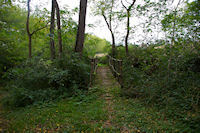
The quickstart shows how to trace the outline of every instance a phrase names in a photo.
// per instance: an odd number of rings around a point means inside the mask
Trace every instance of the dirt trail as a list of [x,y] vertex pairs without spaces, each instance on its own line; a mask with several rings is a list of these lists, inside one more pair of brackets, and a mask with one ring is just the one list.
[[110,75],[112,75],[110,69],[107,67],[99,67],[97,71],[97,76],[98,80],[102,81],[100,82],[101,88],[103,88],[105,92],[102,97],[104,100],[105,98],[106,108],[105,108],[108,112],[108,120],[106,121],[105,122],[103,126],[105,128],[112,128],[113,126],[112,120],[115,116],[114,115],[114,109],[113,100],[113,96],[111,92],[111,90],[114,84],[117,85],[118,85],[117,82],[113,82],[112,76]]

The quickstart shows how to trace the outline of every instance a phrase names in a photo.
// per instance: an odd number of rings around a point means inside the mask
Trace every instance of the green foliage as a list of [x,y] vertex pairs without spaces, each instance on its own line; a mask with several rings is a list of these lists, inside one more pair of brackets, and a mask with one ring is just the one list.
[[70,56],[66,56],[61,58],[54,61],[47,60],[39,58],[35,58],[31,60],[28,60],[19,66],[9,71],[5,74],[5,77],[10,80],[9,84],[8,89],[10,95],[5,99],[5,104],[13,106],[20,107],[32,104],[38,102],[46,101],[50,101],[64,96],[69,96],[74,94],[75,90],[80,89],[84,89],[84,90],[88,88],[90,67],[88,64],[87,59],[81,61],[77,55],[72,55]]
[[162,21],[161,20],[163,30],[166,32],[168,32],[171,34],[173,34],[173,29],[175,33],[175,41],[179,42],[180,43],[184,43],[189,41],[193,41],[195,46],[198,41],[200,38],[199,34],[200,34],[199,24],[200,18],[200,8],[199,6],[200,2],[197,0],[195,0],[189,3],[187,2],[185,7],[183,9],[179,9],[176,11],[171,11],[168,15],[167,13]]
[[101,53],[107,53],[109,49],[110,45],[110,42],[106,41],[108,40],[102,39],[93,35],[88,34],[87,36],[86,34],[86,37],[84,45],[84,51],[88,53],[87,54],[91,57],[93,57],[96,55],[94,54]]
[[[145,132],[149,133],[154,132],[171,132],[175,131],[178,132],[187,131],[188,127],[175,119],[168,118],[163,113],[158,111],[155,107],[144,106],[142,102],[136,99],[128,99],[120,96],[120,89],[116,81],[112,77],[111,73],[108,73],[108,78],[111,85],[107,85],[103,83],[101,78],[97,78],[97,87],[92,87],[86,92],[79,90],[76,91],[76,95],[72,97],[57,101],[53,103],[46,103],[39,105],[28,107],[22,108],[24,109],[13,110],[5,115],[6,119],[9,119],[10,124],[5,132],[37,132],[46,132],[50,131],[59,132],[120,132],[124,129],[129,132]],[[107,99],[107,97],[101,97],[106,93],[112,96]],[[106,98],[109,102],[112,97],[112,103],[107,105]],[[107,127],[108,120],[110,126]]]
[[104,65],[108,64],[108,57],[107,56],[103,56],[103,57],[98,58],[98,63],[103,65],[104,63]]
[[[134,53],[124,60],[123,69],[123,78],[124,82],[122,92],[126,96],[134,98],[139,98],[147,104],[156,105],[159,109],[164,110],[165,113],[172,117],[177,117],[180,121],[185,122],[193,127],[189,127],[188,131],[194,128],[195,131],[199,130],[199,125],[195,117],[186,116],[189,111],[193,114],[198,115],[198,111],[200,106],[199,97],[200,92],[198,88],[200,88],[200,54],[197,49],[192,52],[191,53],[191,49],[186,49],[179,45],[174,45],[171,49],[166,45],[164,49],[156,49],[152,46],[145,48],[140,48],[134,49]],[[168,61],[171,60],[171,62]]]
[[22,109],[14,110],[10,113],[6,113],[5,117],[10,120],[9,127],[4,131],[11,132],[36,132],[34,131],[41,132],[49,131],[58,132],[82,132],[80,131],[89,132],[93,132],[105,130],[102,127],[104,123],[107,119],[107,112],[108,111],[104,110],[105,104],[104,100],[99,98],[103,91],[96,87],[92,87],[87,92],[82,90],[76,91],[76,95],[72,96],[72,97],[50,103],[44,103],[40,105],[30,106],[32,107],[26,107]]
[[[22,59],[23,61],[23,52],[21,53],[19,53],[19,49],[23,49],[24,47],[21,45],[25,43],[24,42],[23,40],[26,40],[24,36],[25,33],[24,28],[25,24],[22,22],[26,19],[24,19],[24,15],[21,13],[25,13],[22,10],[12,5],[11,3],[7,2],[5,3],[1,1],[0,14],[0,54],[1,52],[0,61],[0,79],[2,78],[3,72],[7,71],[10,68],[14,66],[20,62]],[[0,81],[1,83],[1,79]]]
[[[125,46],[116,46],[116,53],[115,57],[123,60],[123,87],[121,90],[121,94],[133,98],[138,99],[145,104],[156,107],[160,112],[165,114],[169,117],[177,119],[180,123],[181,131],[186,132],[199,132],[200,130],[199,120],[200,100],[200,59],[199,28],[199,1],[196,0],[189,3],[185,3],[186,5],[183,9],[179,8],[174,11],[166,10],[166,12],[156,9],[162,13],[165,13],[165,17],[161,20],[163,31],[166,33],[165,40],[154,40],[154,43],[148,42],[149,45],[135,46],[131,46],[129,49],[129,56],[127,57],[125,53]],[[152,24],[149,21],[147,25]],[[146,10],[140,7],[142,10]]]

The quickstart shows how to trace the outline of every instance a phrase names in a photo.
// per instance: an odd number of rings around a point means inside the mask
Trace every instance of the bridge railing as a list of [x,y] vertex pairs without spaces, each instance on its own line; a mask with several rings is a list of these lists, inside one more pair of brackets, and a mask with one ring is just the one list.
[[123,80],[122,71],[122,67],[123,61],[118,59],[116,59],[112,57],[109,55],[108,54],[109,66],[115,78],[117,78],[118,81],[121,86],[123,87]]
[[93,84],[97,70],[98,64],[98,59],[96,58],[91,58],[93,59],[89,59],[91,60],[91,64],[90,77],[90,82],[89,86],[91,86]]

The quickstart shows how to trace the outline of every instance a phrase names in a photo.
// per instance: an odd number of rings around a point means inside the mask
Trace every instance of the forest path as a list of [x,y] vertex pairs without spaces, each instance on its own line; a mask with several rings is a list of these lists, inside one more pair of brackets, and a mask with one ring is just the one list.
[[115,106],[117,100],[119,100],[117,95],[116,97],[116,94],[118,91],[120,87],[119,83],[116,81],[111,72],[111,71],[108,66],[102,66],[104,67],[99,67],[97,70],[97,75],[96,79],[98,82],[97,84],[102,88],[104,92],[101,98],[104,99],[105,103],[105,111],[107,112],[107,116],[108,116],[106,121],[104,121],[103,126],[104,129],[109,129],[109,131],[116,131],[117,128],[118,130],[118,132],[129,132],[130,130],[124,126],[119,126],[117,122],[116,124],[116,120],[115,122],[117,116],[116,115],[117,110],[115,110],[116,104]]
[[112,99],[113,101],[113,96],[110,92],[113,84],[112,80],[111,73],[108,67],[99,67],[97,71],[97,80],[100,81],[99,84],[105,92],[102,96],[102,99],[106,100],[105,101],[106,107],[105,109],[108,113],[108,120],[104,122],[103,127],[106,128],[110,128],[112,127],[112,123],[111,121],[114,116],[113,114],[114,110],[113,108],[113,104]]
[[167,119],[165,115],[161,113],[157,112],[157,110],[152,107],[144,106],[142,102],[138,99],[128,98],[123,96],[123,92],[121,92],[126,90],[122,90],[119,84],[112,74],[111,71],[108,66],[102,66],[97,69],[96,84],[95,86],[99,87],[104,93],[101,94],[101,98],[99,98],[104,100],[104,109],[107,114],[106,113],[107,119],[103,121],[102,127],[104,130],[102,131],[111,132],[130,133],[135,132],[133,133],[150,132],[170,132],[179,131],[179,129],[175,128],[174,125],[176,122],[171,119]]

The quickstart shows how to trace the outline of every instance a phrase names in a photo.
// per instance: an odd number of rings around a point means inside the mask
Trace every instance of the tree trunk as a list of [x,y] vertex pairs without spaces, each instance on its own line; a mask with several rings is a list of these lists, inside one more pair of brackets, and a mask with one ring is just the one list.
[[28,43],[29,51],[29,58],[32,58],[32,52],[31,54],[32,50],[32,47],[31,49],[32,42],[31,38],[32,36],[30,32],[29,26],[30,14],[30,1],[32,0],[28,0],[27,3],[28,10],[27,17],[26,27],[27,33],[29,40],[29,45]]
[[55,59],[55,50],[54,35],[55,21],[55,0],[52,0],[52,6],[51,17],[50,32],[50,47],[51,55],[51,59]]
[[110,16],[109,20],[110,18],[109,23],[104,13],[102,13],[102,15],[110,32],[112,37],[112,56],[114,59],[115,55],[115,38],[112,28],[112,24],[111,26],[112,22],[111,24],[112,20],[112,19]]
[[57,22],[58,34],[59,48],[59,57],[61,57],[62,53],[62,39],[61,30],[60,17],[60,11],[59,6],[56,0],[55,1],[56,10],[57,16]]
[[127,32],[125,39],[125,43],[126,55],[128,56],[129,55],[128,46],[128,41],[130,30],[130,16],[131,16],[130,12],[132,9],[132,8],[134,5],[136,1],[137,0],[133,0],[131,4],[127,7],[124,5],[123,0],[121,0],[121,2],[122,6],[126,9],[127,15],[127,25],[126,26],[127,30],[126,28]]
[[129,55],[128,46],[128,39],[130,31],[130,12],[131,11],[127,10],[127,33],[125,39],[126,55],[128,56]]
[[80,0],[80,5],[79,18],[79,22],[77,34],[76,41],[75,52],[79,52],[80,54],[81,55],[82,55],[83,47],[84,40],[85,28],[86,13],[87,5],[87,0]]
[[112,40],[112,55],[114,59],[115,57],[115,39],[114,34],[111,30]]
[[28,11],[27,15],[26,28],[29,41],[28,43],[30,43],[28,45],[29,49],[28,47],[29,51],[29,58],[32,58],[32,36],[39,31],[47,27],[47,25],[43,27],[41,27],[37,29],[33,30],[35,31],[30,32],[29,24],[30,22],[29,23],[30,19],[30,4],[31,0],[28,0],[27,3]]
[[32,35],[27,36],[29,37],[29,58],[32,58]]

